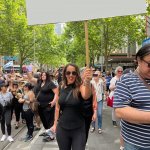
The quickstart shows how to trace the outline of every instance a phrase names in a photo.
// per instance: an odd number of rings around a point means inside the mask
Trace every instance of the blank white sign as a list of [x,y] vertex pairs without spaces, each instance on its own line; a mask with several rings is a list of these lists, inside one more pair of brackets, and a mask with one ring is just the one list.
[[136,14],[141,14],[146,12],[146,5],[145,0],[26,0],[28,25],[33,25],[38,24],[57,23],[75,21],[88,20],[100,18],[105,18],[117,16],[122,16]]

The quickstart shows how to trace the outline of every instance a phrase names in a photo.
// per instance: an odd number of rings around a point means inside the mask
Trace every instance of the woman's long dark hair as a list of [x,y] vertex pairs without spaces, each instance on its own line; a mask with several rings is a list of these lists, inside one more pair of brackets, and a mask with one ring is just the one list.
[[71,64],[67,64],[64,68],[63,72],[63,76],[62,87],[67,87],[68,83],[67,84],[66,71],[69,66],[70,66],[74,67],[77,74],[76,77],[74,84],[73,95],[74,98],[78,98],[80,85],[82,84],[82,79],[81,78],[79,69],[77,65],[73,64],[69,63]]
[[41,84],[42,82],[42,75],[45,73],[46,75],[46,81],[45,82],[46,84],[50,82],[51,81],[49,73],[47,72],[42,72],[40,76]]

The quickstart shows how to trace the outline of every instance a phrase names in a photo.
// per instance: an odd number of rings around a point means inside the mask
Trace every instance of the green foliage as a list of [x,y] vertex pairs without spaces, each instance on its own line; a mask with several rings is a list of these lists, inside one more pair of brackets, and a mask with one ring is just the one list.
[[[21,65],[25,63],[28,60],[33,61],[31,62],[38,61],[42,65],[44,64],[58,66],[61,64],[64,64],[68,62],[72,62],[77,64],[80,66],[85,66],[85,40],[84,21],[67,23],[65,28],[65,32],[61,36],[57,36],[54,32],[54,25],[28,26],[27,23],[26,13],[25,2],[24,0],[17,0],[13,1],[9,0],[1,0],[0,5],[0,55],[19,55]],[[101,19],[93,20],[88,21],[89,42],[90,56],[90,63],[93,65],[96,58],[101,55],[105,56],[106,63],[109,55],[117,49],[121,49],[121,48],[133,43],[136,41],[140,44],[145,37],[145,21],[142,16],[128,16],[124,17],[117,17],[105,19]],[[149,5],[148,6],[147,11],[150,12]]]
[[[142,16],[128,16],[124,17],[117,17],[105,19],[100,19],[88,21],[89,42],[90,56],[90,63],[93,64],[96,57],[97,57],[104,54],[106,62],[107,64],[107,59],[110,54],[111,53],[117,49],[121,49],[121,48],[126,46],[126,47],[130,44],[134,43],[135,41],[139,43],[144,39],[145,35],[145,22]],[[85,63],[85,39],[84,26],[84,22],[74,22],[70,23],[67,23],[67,25],[65,29],[65,32],[62,38],[65,42],[64,41],[64,46],[66,51],[67,59],[69,62],[71,61],[83,66]]]
[[1,0],[0,3],[0,32],[1,30],[0,39],[0,55],[15,55],[19,56],[20,62],[21,66],[22,65],[28,60],[32,62],[37,61],[41,64],[52,64],[55,66],[60,65],[62,62],[65,63],[65,59],[62,57],[65,57],[64,53],[60,48],[61,42],[60,37],[56,37],[58,36],[54,33],[54,25],[32,26],[28,26],[27,23],[26,13],[25,2],[24,0],[17,0],[13,1],[9,0]]

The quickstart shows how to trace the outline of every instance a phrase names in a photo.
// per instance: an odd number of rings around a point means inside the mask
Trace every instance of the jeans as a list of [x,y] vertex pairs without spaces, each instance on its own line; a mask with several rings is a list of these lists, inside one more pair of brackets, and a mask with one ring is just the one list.
[[[97,119],[98,123],[98,130],[100,128],[101,130],[102,126],[102,113],[103,105],[103,101],[102,100],[97,103],[98,108],[97,113],[97,118],[98,120]],[[92,122],[92,127],[96,128],[95,127],[95,121]]]
[[5,132],[5,126],[6,124],[8,136],[12,135],[11,134],[11,109],[4,109],[4,111],[2,115],[1,126],[2,133],[4,136]]
[[138,146],[136,146],[127,142],[124,142],[124,150],[150,150],[150,148],[142,148]]

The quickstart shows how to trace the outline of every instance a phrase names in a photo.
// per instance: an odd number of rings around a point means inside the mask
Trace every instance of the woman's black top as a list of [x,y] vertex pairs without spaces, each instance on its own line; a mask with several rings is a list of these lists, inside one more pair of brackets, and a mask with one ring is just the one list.
[[[53,100],[54,96],[54,92],[51,90],[56,88],[56,85],[51,81],[47,83],[45,83],[41,88],[41,82],[38,83],[36,90],[36,94],[38,95],[38,92],[39,93],[39,96],[37,98],[38,102],[41,104],[47,104]],[[39,92],[39,90],[40,92],[40,94]]]
[[12,104],[13,105],[20,105],[20,106],[24,104],[18,102],[18,98],[16,98],[16,93],[18,93],[22,94],[22,91],[20,89],[16,91],[11,91],[12,95],[13,95]]
[[70,90],[73,90],[73,86],[71,85],[67,86],[69,87],[60,90],[60,95],[59,100],[58,102],[60,106],[60,111],[61,109],[62,113],[60,113],[59,123],[58,123],[62,128],[67,129],[75,129],[81,127],[85,125],[85,121],[81,110],[83,98],[82,99],[81,94],[78,98],[78,99],[73,97],[73,93],[72,92],[70,96],[67,101],[68,102],[65,102],[68,94],[69,94]]

